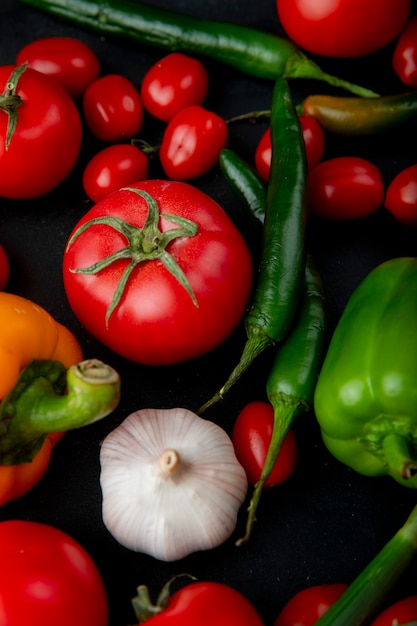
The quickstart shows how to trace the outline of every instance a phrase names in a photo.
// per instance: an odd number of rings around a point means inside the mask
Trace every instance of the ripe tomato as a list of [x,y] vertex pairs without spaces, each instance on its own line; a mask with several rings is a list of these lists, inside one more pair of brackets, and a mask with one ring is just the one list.
[[407,20],[411,9],[411,0],[313,0],[275,0],[279,19],[286,34],[299,46],[312,53],[333,57],[359,57],[375,52],[391,42],[400,32]]
[[35,40],[25,46],[18,52],[16,60],[17,66],[27,62],[30,67],[56,79],[74,99],[80,98],[90,83],[96,79],[100,72],[100,63],[96,55],[90,47],[80,40],[70,37],[57,37],[47,37]]
[[[238,415],[232,431],[232,440],[237,458],[245,470],[249,483],[254,486],[260,478],[272,434],[274,417],[274,410],[268,402],[254,401],[247,404]],[[273,470],[265,482],[264,487],[271,487],[283,482],[291,475],[295,468],[297,459],[297,444],[294,432],[290,430],[284,440],[278,457],[275,463]]]
[[363,218],[373,213],[383,204],[385,191],[381,174],[378,168],[367,160],[356,157],[337,157],[319,163],[309,171],[308,184],[308,208],[314,214],[322,218],[339,221]]
[[143,105],[139,92],[130,80],[120,74],[108,74],[93,81],[85,91],[82,102],[83,113],[87,125],[92,133],[98,138],[106,142],[117,142],[134,137],[139,132],[143,122]]
[[405,84],[417,88],[417,15],[409,20],[400,34],[395,47],[392,60],[392,66],[399,79]]
[[[306,152],[307,165],[310,168],[320,162],[324,153],[325,145],[325,137],[322,129],[318,122],[313,118],[309,116],[300,116],[299,118],[303,134]],[[269,127],[262,136],[256,148],[254,160],[256,169],[261,179],[267,183],[269,179],[272,152],[270,131]]]
[[386,609],[376,617],[370,626],[393,626],[402,624],[406,624],[417,621],[417,595],[413,595],[405,598],[397,602],[390,607]]
[[4,248],[0,243],[0,291],[4,289],[8,282],[10,275],[10,265],[9,260]]
[[226,145],[228,137],[227,123],[219,116],[198,105],[194,105],[181,110],[169,122],[164,133],[160,149],[160,161],[167,176],[172,179],[179,180],[186,180],[198,177],[206,172],[218,162],[220,152]]
[[208,74],[202,63],[198,60],[181,53],[174,52],[164,57],[157,63],[149,69],[143,78],[141,86],[141,95],[144,108],[152,115],[158,119],[167,122],[180,110],[192,105],[201,105],[205,98],[208,90]]
[[264,626],[256,609],[248,599],[235,589],[223,583],[198,581],[187,585],[176,592],[169,598],[167,606],[159,613],[146,620],[154,626],[164,626],[168,624],[172,626],[214,626]]
[[275,620],[273,626],[313,626],[317,621],[343,593],[347,589],[347,585],[343,583],[333,583],[335,584],[319,585],[310,587],[302,590],[294,595],[284,607]]
[[82,180],[84,190],[87,195],[93,202],[97,202],[102,199],[110,193],[117,190],[122,187],[141,180],[148,178],[148,158],[144,152],[132,144],[115,144],[105,148],[94,155],[85,167]]
[[108,620],[107,596],[99,571],[89,555],[80,544],[64,532],[46,524],[27,521],[2,521],[0,525],[0,548],[2,556],[2,567],[0,571],[0,619],[2,626],[21,626],[26,623],[35,626],[94,626],[107,626]]
[[404,169],[394,177],[388,186],[385,198],[385,206],[398,221],[409,226],[417,227],[417,163]]
[[17,66],[0,66],[0,91],[5,95],[11,80],[17,85],[13,91],[21,101],[18,112],[16,129],[7,148],[6,143],[9,114],[6,112],[7,102],[3,102],[4,108],[0,107],[0,196],[16,199],[27,199],[44,195],[59,185],[72,170],[79,156],[82,134],[81,120],[74,102],[65,90],[53,79],[28,67],[19,78],[15,79],[12,75]]
[[[76,225],[65,251],[63,264],[64,284],[70,306],[85,328],[111,349],[131,360],[151,365],[172,364],[201,355],[217,346],[228,337],[243,316],[251,287],[252,271],[251,258],[244,240],[222,208],[206,194],[186,183],[174,181],[147,180],[111,194],[94,206]],[[119,301],[111,314],[109,308],[124,273],[130,265],[133,269]],[[114,254],[115,261],[96,273],[81,273],[79,268],[86,268]],[[96,218],[102,222],[91,224],[73,241],[73,234],[83,225]]]

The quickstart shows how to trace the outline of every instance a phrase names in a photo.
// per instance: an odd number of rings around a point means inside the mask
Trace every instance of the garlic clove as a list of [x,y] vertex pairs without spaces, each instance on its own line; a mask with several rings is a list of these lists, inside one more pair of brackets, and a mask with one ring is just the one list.
[[105,438],[101,446],[100,457],[101,468],[100,481],[103,496],[102,511],[104,524],[119,543],[132,550],[145,553],[165,561],[178,560],[191,553],[216,547],[226,541],[236,527],[238,512],[247,494],[247,479],[244,470],[236,458],[230,437],[221,427],[184,408],[168,409],[143,409],[133,413]]

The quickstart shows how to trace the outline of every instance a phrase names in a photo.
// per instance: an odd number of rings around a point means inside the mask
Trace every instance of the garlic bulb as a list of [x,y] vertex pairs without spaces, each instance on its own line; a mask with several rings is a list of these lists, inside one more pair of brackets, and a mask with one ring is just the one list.
[[221,427],[183,408],[167,409],[145,409],[134,412],[104,439],[100,452],[103,521],[109,531],[119,543],[132,550],[145,553],[164,561],[178,560],[193,552],[213,548],[224,542],[235,529],[238,511],[246,496],[247,490],[246,474],[236,458],[231,440]]

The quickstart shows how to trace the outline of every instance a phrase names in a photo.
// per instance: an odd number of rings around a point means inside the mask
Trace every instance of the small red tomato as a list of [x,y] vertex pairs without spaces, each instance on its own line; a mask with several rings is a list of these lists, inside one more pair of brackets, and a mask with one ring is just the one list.
[[347,589],[347,585],[343,583],[335,583],[331,584],[313,586],[302,590],[294,595],[284,607],[274,622],[273,626],[313,626],[317,621],[336,601],[342,594]]
[[409,20],[400,34],[395,47],[392,60],[392,66],[399,79],[405,84],[417,88],[417,15]]
[[402,624],[406,624],[417,621],[417,595],[413,595],[405,598],[397,602],[378,615],[374,621],[369,626],[393,626]]
[[367,160],[357,157],[338,157],[319,163],[309,171],[308,182],[308,206],[310,211],[318,217],[337,221],[357,219],[367,217],[383,205],[385,191],[381,174],[378,168]]
[[206,96],[208,89],[208,75],[206,69],[200,61],[181,53],[174,52],[164,57],[146,72],[141,85],[141,95],[144,108],[152,115],[158,119],[167,122],[181,109],[194,105],[201,105]]
[[398,174],[394,178],[389,185],[386,192],[385,201],[385,206],[392,215],[400,222],[408,226],[417,227],[417,163],[404,169]]
[[[232,438],[237,458],[246,471],[248,482],[254,486],[260,478],[272,435],[274,416],[274,409],[268,402],[255,401],[247,404],[239,414],[235,422],[232,433]],[[295,468],[297,459],[297,444],[294,432],[290,429],[284,440],[273,470],[265,482],[264,487],[272,487],[285,481],[291,475]]]
[[217,163],[220,153],[227,143],[228,135],[227,125],[223,118],[199,105],[194,105],[181,110],[172,118],[165,129],[160,148],[160,159],[162,167],[169,178],[177,180],[185,180],[195,178],[205,173]]
[[10,266],[8,258],[3,246],[0,243],[0,290],[3,290],[7,284],[10,276]]
[[139,92],[130,80],[120,74],[108,74],[93,81],[84,93],[82,104],[83,112],[86,123],[92,133],[98,138],[107,142],[117,142],[134,137],[141,128],[143,121],[143,106]]
[[147,179],[148,175],[148,158],[144,152],[132,144],[115,144],[105,148],[93,156],[84,169],[82,181],[84,190],[87,195],[93,202],[97,202],[107,196],[108,194],[132,183]]
[[81,97],[87,88],[98,76],[100,72],[100,62],[92,49],[83,42],[75,38],[55,36],[38,39],[23,47],[18,53],[16,61],[18,65],[26,63],[32,68],[57,80],[74,99]]

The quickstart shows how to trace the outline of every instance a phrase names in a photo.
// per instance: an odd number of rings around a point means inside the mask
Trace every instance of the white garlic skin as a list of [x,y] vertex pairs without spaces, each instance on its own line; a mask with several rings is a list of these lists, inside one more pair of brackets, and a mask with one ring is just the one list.
[[[167,409],[143,409],[133,413],[105,438],[101,446],[100,457],[101,468],[100,481],[103,496],[102,513],[104,524],[118,542],[129,549],[147,554],[164,561],[178,560],[194,552],[217,547],[229,538],[236,526],[238,511],[245,499],[248,487],[245,471],[236,458],[230,437],[221,427],[184,408]],[[176,468],[165,471],[159,459],[166,449],[178,454],[180,460]]]

